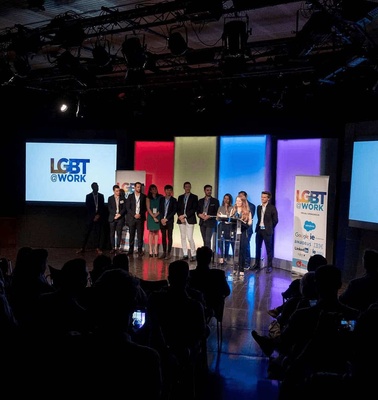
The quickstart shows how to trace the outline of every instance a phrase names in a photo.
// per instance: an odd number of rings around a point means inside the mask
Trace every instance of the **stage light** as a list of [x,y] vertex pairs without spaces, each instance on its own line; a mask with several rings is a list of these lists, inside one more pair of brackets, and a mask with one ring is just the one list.
[[71,51],[66,50],[57,57],[57,64],[60,69],[64,72],[69,73],[74,73],[79,69],[80,65],[80,61],[74,55],[69,52]]
[[63,113],[67,111],[68,109],[69,108],[67,103],[63,103],[59,106],[61,107],[59,108],[62,113],[63,111]]
[[60,45],[65,48],[81,46],[82,43],[85,38],[85,33],[79,21],[74,19],[71,15],[66,15],[63,17],[59,17],[55,19],[50,22],[49,27],[57,29],[54,40],[55,43]]
[[105,48],[106,47],[99,44],[96,44],[92,51],[93,58],[96,64],[102,69],[111,70],[112,68],[112,60],[109,53]]
[[228,22],[224,24],[224,29],[222,37],[223,41],[223,45],[225,50],[225,55],[230,56],[237,56],[244,55],[246,48],[248,35],[247,28],[247,22],[240,19],[236,19]]
[[192,22],[218,21],[223,13],[223,0],[191,0],[184,2],[186,6],[185,11],[185,15],[189,17]]
[[185,54],[188,49],[187,43],[187,39],[185,40],[183,36],[182,36],[180,32],[171,32],[169,37],[168,40],[168,47],[173,55],[179,56]]
[[126,37],[122,45],[122,52],[125,58],[127,65],[129,69],[143,69],[145,66],[147,58],[146,59],[145,49],[142,45],[139,37],[133,36],[129,38]]
[[45,0],[28,0],[28,7],[31,8],[36,8],[42,11],[45,11],[45,7],[44,6]]

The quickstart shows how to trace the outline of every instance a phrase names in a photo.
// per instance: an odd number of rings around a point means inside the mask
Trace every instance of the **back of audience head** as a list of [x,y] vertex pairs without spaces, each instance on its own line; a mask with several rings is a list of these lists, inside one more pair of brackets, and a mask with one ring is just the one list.
[[178,260],[171,262],[169,265],[169,271],[168,280],[171,286],[178,288],[185,288],[188,282],[189,272],[189,265],[186,261],[182,260]]
[[317,294],[315,280],[315,271],[312,271],[305,273],[300,280],[300,289],[302,296],[306,298],[307,299],[315,299],[317,298]]
[[107,270],[112,268],[112,259],[108,256],[104,254],[99,254],[101,255],[96,256],[92,263],[93,267],[90,273],[91,279],[93,284],[99,277],[100,277],[103,272]]
[[315,274],[315,281],[317,290],[319,297],[324,298],[332,298],[337,297],[338,290],[342,287],[342,277],[340,269],[335,266],[331,264],[327,264],[321,266],[316,269]]
[[131,316],[137,305],[139,292],[139,280],[123,269],[111,269],[102,274],[93,285],[94,293],[94,302],[93,302],[95,317],[100,326],[107,328],[116,328],[124,330],[129,326]]
[[61,288],[64,290],[75,291],[83,289],[87,286],[88,278],[88,274],[86,262],[83,258],[76,258],[68,261],[64,264],[61,270]]
[[114,256],[112,262],[113,268],[118,268],[122,269],[126,271],[129,271],[129,259],[127,254],[125,253],[119,253]]
[[9,263],[7,258],[3,257],[1,257],[0,260],[0,269],[4,277],[10,274],[9,267]]
[[45,274],[47,267],[48,252],[46,249],[42,248],[32,249],[30,256],[30,259],[29,268],[26,268],[26,269],[28,276],[37,277],[38,277]]
[[213,252],[212,249],[207,246],[201,246],[203,247],[198,247],[196,253],[197,263],[197,267],[201,268],[208,268],[211,262],[213,256]]
[[32,247],[26,246],[24,246],[19,249],[17,253],[14,268],[13,274],[16,275],[23,272],[23,270],[27,268],[29,264],[32,251]]
[[327,264],[327,259],[323,256],[319,254],[314,254],[316,255],[313,255],[309,258],[307,266],[307,270],[308,272],[313,271],[315,271],[319,266]]
[[364,251],[363,260],[363,265],[367,273],[376,273],[378,270],[378,252],[375,250],[371,249],[367,249]]

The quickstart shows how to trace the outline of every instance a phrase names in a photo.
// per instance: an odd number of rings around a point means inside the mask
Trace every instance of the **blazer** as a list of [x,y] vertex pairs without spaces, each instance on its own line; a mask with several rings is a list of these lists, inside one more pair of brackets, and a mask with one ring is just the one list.
[[[126,207],[127,213],[126,218],[126,222],[129,222],[133,220],[136,213],[136,200],[135,193],[132,193],[127,197],[126,202]],[[144,221],[146,220],[146,211],[147,213],[146,200],[147,196],[143,193],[140,193],[140,204],[139,202],[140,210],[141,220]]]
[[[180,216],[186,213],[186,217],[187,223],[192,224],[197,224],[197,219],[196,215],[198,208],[198,196],[192,193],[190,193],[187,202],[186,207],[185,209],[185,204],[184,200],[185,198],[185,194],[183,194],[178,197],[177,208],[177,215]],[[181,222],[178,218],[177,223],[181,225]]]
[[[275,226],[277,225],[278,221],[278,214],[277,210],[275,206],[269,203],[268,203],[266,207],[265,213],[264,216],[264,224],[266,232],[269,235],[273,235]],[[257,232],[260,230],[261,212],[262,208],[261,204],[257,206],[257,222],[255,232]]]
[[[171,195],[169,203],[166,217],[168,221],[167,220],[167,224],[173,224],[174,222],[174,218],[176,214],[177,210],[177,199]],[[162,196],[159,201],[159,217],[160,221],[163,217],[164,219],[165,209],[165,203],[166,199],[165,196]]]
[[247,200],[251,213],[253,219],[255,214],[256,208],[256,206],[254,204]]
[[96,210],[96,205],[94,199],[93,192],[90,193],[86,195],[86,200],[85,202],[87,210],[87,216],[88,222],[93,221],[94,218],[96,214],[100,215],[100,217],[103,217],[105,212],[105,206],[104,195],[100,193],[97,193],[97,213]]
[[[205,221],[203,219],[199,218],[199,224],[200,226],[204,225],[210,227],[215,227],[217,222],[216,216],[220,205],[219,201],[217,198],[211,197],[209,201],[209,203],[207,211],[207,215],[214,216],[214,218],[211,218]],[[200,199],[199,198],[198,204],[197,215],[202,213],[204,211],[205,201],[205,197],[204,197]]]
[[[116,196],[112,195],[108,197],[108,208],[109,214],[108,219],[109,223],[114,221],[114,217],[116,213],[116,204],[115,197]],[[127,211],[126,208],[126,201],[124,197],[120,196],[119,207],[119,212],[122,216],[116,221],[124,220]]]

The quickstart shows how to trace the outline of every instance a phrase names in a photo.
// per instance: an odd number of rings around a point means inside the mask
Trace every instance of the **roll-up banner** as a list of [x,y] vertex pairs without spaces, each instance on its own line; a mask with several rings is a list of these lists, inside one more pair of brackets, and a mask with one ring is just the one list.
[[315,254],[320,254],[326,257],[327,210],[328,196],[329,176],[314,176],[298,175],[295,179],[294,206],[294,227],[293,248],[292,271],[303,274],[307,272],[307,264],[310,257]]

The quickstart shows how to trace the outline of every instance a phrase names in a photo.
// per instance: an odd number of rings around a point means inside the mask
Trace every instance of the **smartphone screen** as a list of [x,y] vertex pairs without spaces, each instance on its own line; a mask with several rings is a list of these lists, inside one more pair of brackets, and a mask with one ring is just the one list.
[[132,325],[135,331],[141,328],[142,328],[145,322],[145,311],[141,310],[137,310],[133,312],[132,319]]

